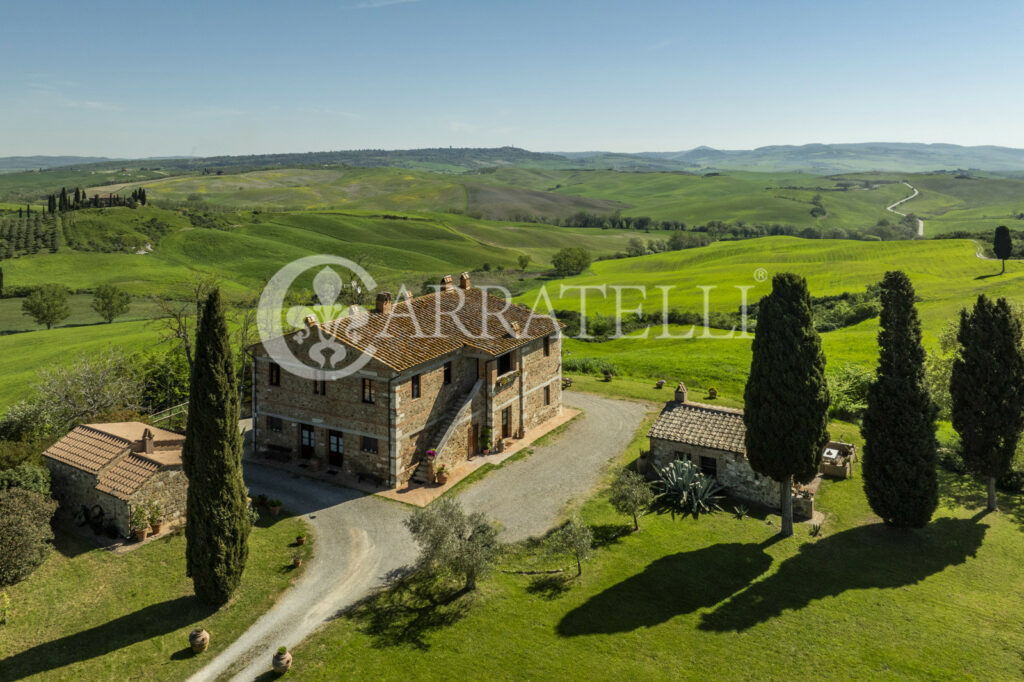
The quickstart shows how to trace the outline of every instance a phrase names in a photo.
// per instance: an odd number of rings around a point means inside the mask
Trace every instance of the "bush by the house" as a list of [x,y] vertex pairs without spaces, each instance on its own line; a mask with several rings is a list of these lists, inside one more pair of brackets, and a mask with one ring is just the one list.
[[0,470],[0,490],[6,490],[12,488],[18,488],[31,491],[47,497],[50,495],[50,479],[49,470],[43,466],[27,462],[23,462],[9,469]]
[[657,470],[658,480],[655,484],[657,491],[653,506],[659,512],[670,512],[673,516],[690,514],[696,517],[703,513],[710,513],[719,509],[718,502],[724,489],[714,478],[706,475],[694,464],[687,460],[678,459]]
[[605,359],[595,358],[566,357],[563,361],[563,372],[596,375],[603,375],[607,372],[614,376],[618,376],[620,372],[617,366],[613,363]]
[[29,575],[47,558],[54,536],[49,523],[57,507],[56,502],[38,493],[17,488],[0,491],[0,586],[16,583]]

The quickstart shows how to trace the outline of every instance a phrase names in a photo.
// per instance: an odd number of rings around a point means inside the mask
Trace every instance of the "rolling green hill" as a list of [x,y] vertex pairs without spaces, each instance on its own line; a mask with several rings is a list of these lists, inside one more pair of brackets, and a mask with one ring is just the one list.
[[[709,300],[710,311],[731,312],[738,310],[742,296],[735,286],[752,286],[748,294],[751,304],[770,291],[770,275],[786,270],[806,276],[812,296],[861,291],[893,268],[908,272],[921,299],[919,308],[927,346],[933,345],[943,324],[956,316],[960,308],[972,304],[978,294],[1007,297],[1024,304],[1024,264],[1009,263],[1006,276],[989,276],[999,271],[996,264],[975,258],[975,245],[970,241],[859,242],[771,237],[740,242],[718,243],[699,249],[595,263],[586,274],[547,284],[553,309],[580,310],[580,289],[571,289],[563,296],[558,295],[562,285],[581,287],[643,286],[651,292],[646,300],[636,290],[622,289],[622,311],[643,306],[644,311],[660,311],[661,293],[656,286],[671,286],[667,305],[687,311],[703,312],[704,295],[699,286],[713,286]],[[633,337],[599,343],[567,340],[565,346],[566,357],[591,357],[611,361],[627,374],[646,379],[686,380],[700,387],[716,386],[734,400],[741,395],[749,365],[750,339],[700,338],[700,328],[692,339],[657,338],[663,329],[651,328],[647,338]],[[830,367],[849,362],[871,367],[876,361],[877,319],[823,334],[824,347]],[[607,288],[607,296],[591,289],[587,294],[587,311],[613,315],[616,306],[614,289]],[[539,307],[539,289],[521,295],[518,301]],[[669,333],[678,337],[688,330],[672,327]],[[769,279],[762,282],[755,276],[760,268]],[[710,330],[715,337],[726,333],[720,330]]]

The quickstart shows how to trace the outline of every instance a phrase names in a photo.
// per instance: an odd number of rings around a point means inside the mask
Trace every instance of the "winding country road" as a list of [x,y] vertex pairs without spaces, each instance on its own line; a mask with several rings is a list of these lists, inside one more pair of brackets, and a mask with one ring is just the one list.
[[[190,679],[206,681],[230,674],[234,680],[252,680],[267,672],[272,654],[280,646],[293,647],[329,620],[382,584],[389,573],[411,562],[417,552],[402,522],[412,510],[402,503],[298,477],[245,460],[245,479],[251,490],[281,499],[284,505],[313,526],[316,551],[303,575],[281,597],[276,604],[233,643]],[[567,391],[563,396],[566,405],[586,411],[563,434],[535,450],[529,457],[506,464],[459,492],[458,497],[468,511],[482,511],[502,525],[502,540],[513,541],[545,532],[559,519],[567,504],[589,493],[599,482],[605,464],[626,449],[648,408],[640,404]]]
[[[916,197],[920,194],[919,190],[908,183],[904,181],[902,184],[913,190],[912,194],[888,206],[886,210],[904,217],[908,214],[895,210],[896,207]],[[924,221],[918,218],[918,236],[923,237],[924,235]]]

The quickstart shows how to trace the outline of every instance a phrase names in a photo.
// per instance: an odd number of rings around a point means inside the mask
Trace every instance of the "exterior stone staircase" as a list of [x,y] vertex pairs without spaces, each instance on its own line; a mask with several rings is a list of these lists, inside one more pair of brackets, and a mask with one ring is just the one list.
[[[440,458],[454,431],[455,424],[462,419],[470,408],[473,400],[483,384],[483,380],[477,380],[473,387],[445,413],[437,426],[437,433],[441,434],[436,443],[432,448]],[[411,479],[415,483],[424,485],[430,482],[430,464],[427,457],[422,457]]]

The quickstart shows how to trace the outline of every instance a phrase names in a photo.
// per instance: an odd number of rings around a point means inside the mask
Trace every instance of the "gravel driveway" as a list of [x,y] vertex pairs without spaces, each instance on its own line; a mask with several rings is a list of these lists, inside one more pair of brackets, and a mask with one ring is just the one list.
[[[245,479],[251,490],[281,499],[285,506],[311,523],[315,536],[315,553],[302,577],[262,616],[242,636],[190,679],[214,680],[244,661],[250,662],[231,679],[252,680],[267,671],[272,653],[280,646],[294,647],[333,615],[359,600],[380,584],[390,571],[410,563],[417,552],[401,522],[413,509],[400,503],[303,478],[245,461]],[[605,462],[624,451],[648,409],[644,405],[573,392],[562,394],[566,405],[585,410],[585,414],[572,422],[564,433],[523,460],[512,462],[490,473],[458,494],[458,498],[469,511],[482,511],[503,524],[502,539],[511,541],[546,532],[569,502],[586,494],[598,483]]]

